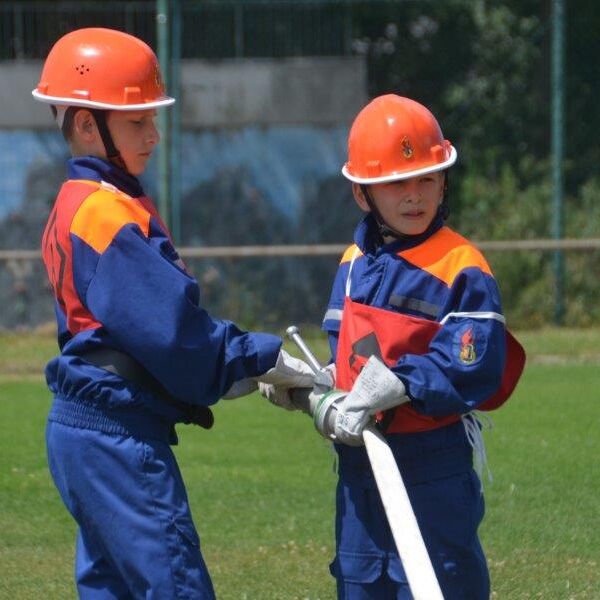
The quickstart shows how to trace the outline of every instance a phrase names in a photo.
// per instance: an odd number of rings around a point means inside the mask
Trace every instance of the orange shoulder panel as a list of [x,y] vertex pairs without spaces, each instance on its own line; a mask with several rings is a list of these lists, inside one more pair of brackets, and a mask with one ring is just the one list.
[[71,179],[73,180],[68,180],[68,181],[76,183],[86,184],[96,188],[98,188],[102,187],[102,183],[98,181],[82,179]]
[[354,256],[355,252],[357,253],[357,257],[363,254],[358,248],[357,244],[353,244],[347,248],[342,256],[341,261],[340,259],[340,264],[351,261]]
[[80,206],[72,221],[70,232],[76,235],[99,253],[103,253],[123,226],[132,223],[138,224],[144,235],[148,236],[150,215],[143,207],[132,198],[104,188],[100,188],[88,196]]
[[408,250],[399,252],[398,255],[414,265],[442,280],[449,286],[453,285],[454,280],[459,273],[466,268],[475,267],[491,276],[491,269],[480,251],[466,239],[447,227],[443,227],[424,243]]

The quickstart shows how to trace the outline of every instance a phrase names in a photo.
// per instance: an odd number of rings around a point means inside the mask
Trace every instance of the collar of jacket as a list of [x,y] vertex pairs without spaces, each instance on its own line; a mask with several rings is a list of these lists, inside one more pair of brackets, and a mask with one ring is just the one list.
[[139,197],[144,196],[144,191],[138,179],[134,176],[124,171],[111,163],[97,157],[89,156],[73,157],[67,161],[67,174],[69,179],[76,180],[104,181],[114,186],[128,195],[134,197]]
[[410,236],[395,240],[387,244],[383,244],[379,231],[378,226],[373,216],[370,212],[361,220],[356,229],[354,235],[354,242],[364,254],[368,254],[397,253],[417,246],[425,241],[441,228],[444,224],[444,219],[441,211],[438,212],[424,233],[418,235]]

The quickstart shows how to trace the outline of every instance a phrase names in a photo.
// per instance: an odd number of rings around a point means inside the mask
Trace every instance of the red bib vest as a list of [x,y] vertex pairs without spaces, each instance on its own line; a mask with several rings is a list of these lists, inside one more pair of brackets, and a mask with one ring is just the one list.
[[[428,352],[430,342],[440,328],[441,324],[426,319],[405,315],[355,302],[347,295],[345,299],[340,329],[336,361],[336,386],[340,389],[349,391],[359,373],[371,355],[378,356],[387,366],[392,367],[402,355],[410,353],[421,355]],[[386,433],[410,433],[430,430],[450,424],[459,420],[461,415],[438,417],[419,414],[408,403],[377,416]],[[525,353],[521,344],[506,330],[507,356],[505,367],[500,387],[494,395],[478,407],[479,410],[493,410],[505,402],[511,395],[522,373],[525,362]]]

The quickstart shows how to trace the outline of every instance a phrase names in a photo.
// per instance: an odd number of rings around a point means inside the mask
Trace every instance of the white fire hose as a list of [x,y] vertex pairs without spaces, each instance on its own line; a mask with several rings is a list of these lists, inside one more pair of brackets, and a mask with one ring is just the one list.
[[[425,545],[403,481],[392,452],[384,437],[372,423],[363,430],[363,440],[386,515],[414,600],[443,600],[443,596]],[[298,327],[292,325],[286,330],[287,335],[301,350],[307,362],[317,375],[323,370],[320,364],[300,335]],[[307,396],[295,395],[293,401],[302,403],[301,409],[312,416],[315,407],[311,406]],[[332,405],[325,417],[333,432],[337,409]]]

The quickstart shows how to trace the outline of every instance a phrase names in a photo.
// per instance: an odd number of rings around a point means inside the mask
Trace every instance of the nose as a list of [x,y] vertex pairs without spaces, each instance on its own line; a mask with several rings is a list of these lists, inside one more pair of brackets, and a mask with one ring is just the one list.
[[153,120],[152,122],[151,120],[149,127],[147,141],[153,145],[156,145],[160,140],[160,134],[156,125]]
[[415,202],[420,200],[420,196],[418,186],[418,182],[412,178],[404,181],[403,191],[405,199],[410,202]]

